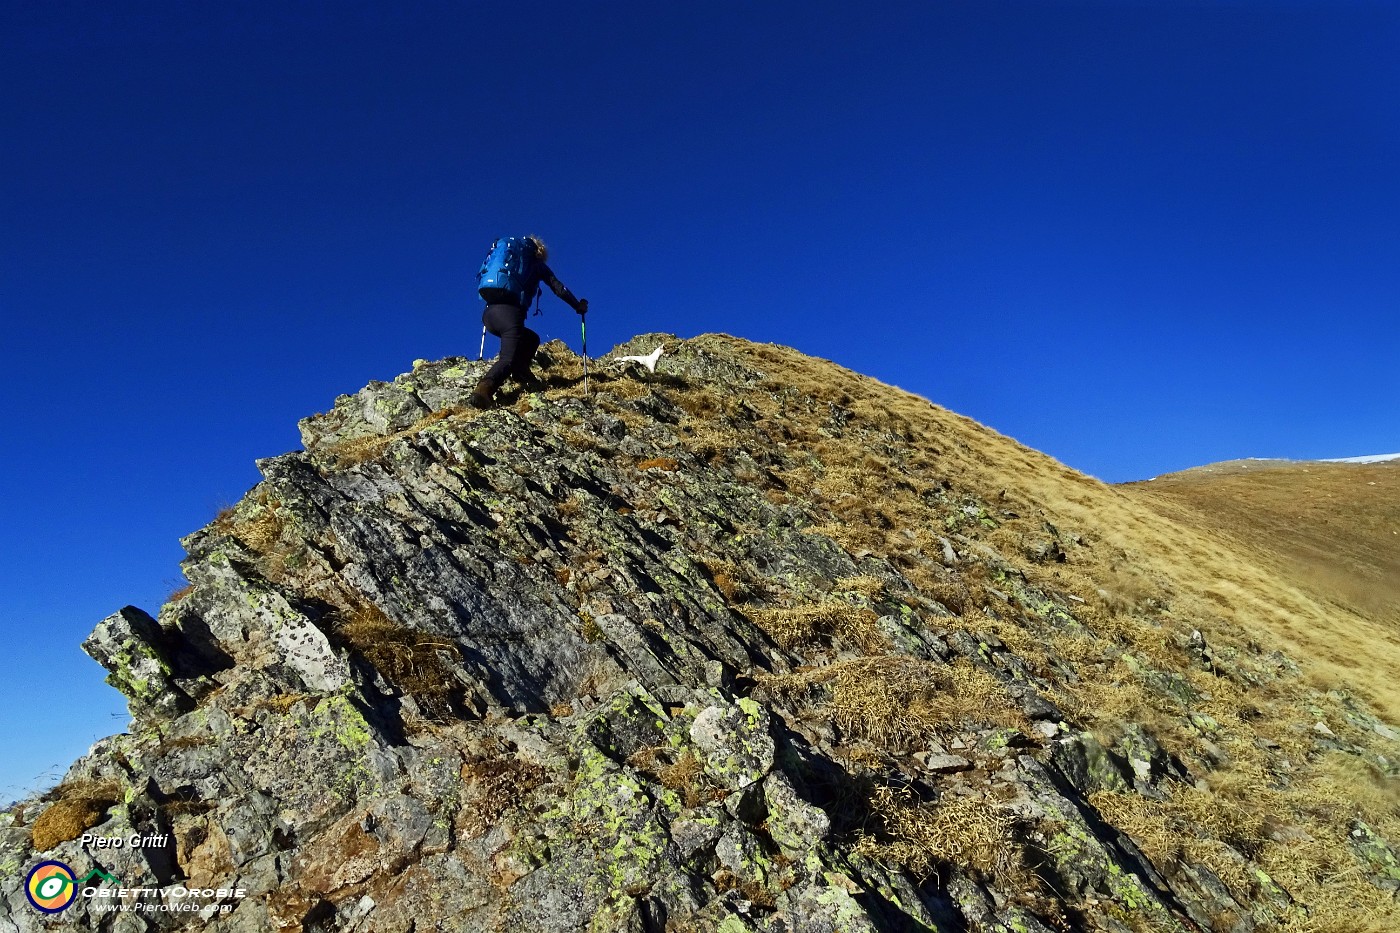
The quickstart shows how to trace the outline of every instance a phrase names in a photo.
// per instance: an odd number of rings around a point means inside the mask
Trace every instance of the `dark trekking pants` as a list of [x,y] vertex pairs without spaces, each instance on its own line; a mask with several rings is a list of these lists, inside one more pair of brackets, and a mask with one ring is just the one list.
[[526,310],[514,304],[490,304],[485,307],[482,320],[488,332],[500,338],[500,354],[485,376],[498,385],[504,382],[507,376],[513,377],[518,383],[532,378],[530,366],[534,355],[540,344],[540,336],[524,325]]

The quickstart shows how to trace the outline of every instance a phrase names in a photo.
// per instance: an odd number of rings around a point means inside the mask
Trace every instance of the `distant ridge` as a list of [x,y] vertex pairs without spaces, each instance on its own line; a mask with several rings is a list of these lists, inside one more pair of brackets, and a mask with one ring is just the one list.
[[[1223,532],[1242,546],[1265,556],[1290,577],[1327,601],[1353,608],[1391,628],[1400,621],[1400,453],[1344,458],[1307,460],[1265,459],[1237,460],[1205,465],[1121,487],[1146,498],[1174,520]],[[1329,651],[1342,655],[1352,650],[1353,639],[1338,639],[1333,634]]]

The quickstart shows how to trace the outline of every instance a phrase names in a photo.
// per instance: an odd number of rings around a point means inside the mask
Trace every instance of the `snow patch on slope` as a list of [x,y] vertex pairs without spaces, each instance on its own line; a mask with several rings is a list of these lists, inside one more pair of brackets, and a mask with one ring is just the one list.
[[1345,458],[1333,458],[1325,459],[1321,462],[1356,463],[1374,463],[1393,460],[1400,460],[1400,453],[1373,455]]

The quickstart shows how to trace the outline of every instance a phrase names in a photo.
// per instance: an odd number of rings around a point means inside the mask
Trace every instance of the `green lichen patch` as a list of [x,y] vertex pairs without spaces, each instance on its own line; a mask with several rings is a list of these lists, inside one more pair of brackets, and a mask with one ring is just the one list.
[[345,695],[336,695],[322,699],[309,714],[311,730],[310,735],[313,740],[318,741],[330,735],[341,747],[353,752],[362,752],[371,741],[371,728],[363,715]]

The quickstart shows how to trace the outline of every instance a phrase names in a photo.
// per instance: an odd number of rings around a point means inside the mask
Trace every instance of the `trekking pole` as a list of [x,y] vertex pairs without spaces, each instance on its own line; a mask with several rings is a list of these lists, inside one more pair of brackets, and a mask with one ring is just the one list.
[[486,325],[483,323],[481,342],[479,352],[478,361],[482,361],[484,358],[484,346],[487,332]]
[[588,360],[586,345],[586,311],[580,315],[581,323],[581,335],[584,375],[585,396],[588,394],[588,381],[589,377]]

